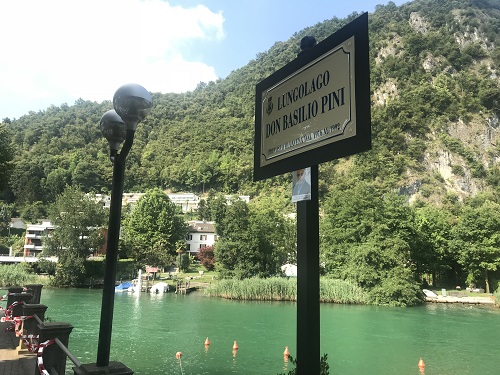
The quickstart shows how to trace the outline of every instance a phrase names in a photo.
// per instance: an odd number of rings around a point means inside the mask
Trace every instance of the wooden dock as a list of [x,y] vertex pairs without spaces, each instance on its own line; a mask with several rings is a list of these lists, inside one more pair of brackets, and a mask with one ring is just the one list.
[[182,282],[184,281],[178,281],[176,284],[176,288],[175,293],[178,294],[185,294],[185,295],[191,292],[192,291],[205,288],[208,284],[209,283],[205,283],[188,281]]

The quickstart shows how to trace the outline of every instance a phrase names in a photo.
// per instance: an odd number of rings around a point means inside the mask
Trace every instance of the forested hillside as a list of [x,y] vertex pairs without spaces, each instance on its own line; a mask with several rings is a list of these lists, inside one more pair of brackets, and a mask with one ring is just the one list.
[[[361,154],[320,165],[320,195],[323,224],[323,254],[336,253],[326,259],[326,272],[345,278],[357,279],[360,284],[376,285],[353,274],[356,263],[340,270],[337,264],[345,264],[346,243],[385,242],[398,228],[399,217],[394,217],[394,227],[389,226],[377,233],[372,224],[353,219],[366,210],[385,212],[394,202],[384,198],[388,193],[400,195],[423,215],[420,230],[429,224],[429,217],[443,217],[432,222],[455,226],[464,204],[482,208],[486,201],[499,204],[500,162],[500,0],[415,0],[399,7],[392,3],[378,7],[369,17],[373,150]],[[295,210],[290,201],[290,176],[285,175],[256,183],[252,182],[255,85],[260,81],[296,57],[302,36],[313,35],[319,42],[359,15],[353,14],[345,19],[333,18],[296,33],[284,42],[279,42],[227,77],[216,82],[200,83],[195,91],[182,94],[153,94],[154,105],[150,114],[138,127],[135,142],[127,161],[125,192],[137,192],[156,187],[166,190],[204,193],[212,189],[220,192],[246,194],[257,200],[267,196],[274,196],[286,213]],[[42,215],[47,204],[54,201],[67,184],[78,187],[83,191],[108,192],[111,186],[112,166],[108,160],[107,145],[98,128],[100,116],[113,106],[109,102],[97,103],[81,100],[72,105],[53,106],[37,113],[32,112],[16,120],[3,119],[0,141],[12,148],[13,160],[9,165],[0,160],[3,190],[0,199],[15,204],[16,211],[34,219]],[[434,228],[432,234],[414,255],[423,256],[422,249],[439,248],[439,259],[411,260],[421,273],[437,272],[429,266],[443,263],[445,270],[461,277],[459,265],[468,261],[450,257],[452,239]],[[489,272],[494,272],[500,264],[500,259],[496,253],[490,256]],[[347,238],[345,228],[351,220],[356,230]],[[352,207],[360,206],[356,212],[342,212],[348,200]],[[358,247],[360,259],[370,255]],[[325,9],[325,16],[335,13],[333,4],[331,10]],[[402,245],[385,243],[386,248]],[[343,245],[341,252],[332,243]]]
[[[448,191],[464,197],[496,185],[500,176],[497,164],[498,117],[500,96],[498,83],[500,10],[499,1],[417,1],[398,7],[393,4],[378,7],[369,20],[370,33],[371,83],[373,94],[373,151],[340,163],[338,170],[347,170],[359,178],[373,180],[386,189],[403,188],[427,198],[441,199]],[[230,193],[258,194],[270,184],[252,184],[254,89],[256,83],[295,58],[300,40],[304,35],[313,35],[319,42],[358,15],[354,14],[347,19],[331,19],[295,34],[288,41],[276,43],[269,51],[259,54],[255,59],[218,82],[200,83],[195,91],[184,94],[154,94],[154,107],[149,117],[140,125],[129,161],[125,191],[141,191],[148,187],[203,192],[211,188]],[[72,105],[53,106],[37,113],[32,112],[15,121],[3,120],[12,133],[15,150],[14,167],[4,198],[22,203],[53,201],[67,183],[80,186],[82,190],[98,192],[109,190],[111,170],[105,151],[107,147],[98,130],[99,117],[112,106],[110,102],[96,103],[81,100]],[[320,175],[324,183],[330,186],[333,168],[329,164]],[[275,184],[287,183],[288,178],[278,178]]]

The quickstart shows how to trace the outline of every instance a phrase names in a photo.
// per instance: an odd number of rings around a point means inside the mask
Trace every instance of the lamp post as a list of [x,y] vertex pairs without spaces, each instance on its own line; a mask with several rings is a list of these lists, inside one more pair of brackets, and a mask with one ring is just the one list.
[[[120,87],[115,93],[113,99],[114,110],[110,110],[103,115],[100,121],[100,128],[103,135],[108,141],[110,146],[110,159],[113,164],[113,174],[106,256],[99,336],[98,348],[96,365],[101,368],[109,365],[111,339],[116,275],[117,270],[118,248],[124,179],[125,161],[133,143],[135,133],[138,123],[146,117],[152,105],[152,98],[148,91],[140,85],[134,84],[127,84]],[[118,154],[119,145],[125,142]]]

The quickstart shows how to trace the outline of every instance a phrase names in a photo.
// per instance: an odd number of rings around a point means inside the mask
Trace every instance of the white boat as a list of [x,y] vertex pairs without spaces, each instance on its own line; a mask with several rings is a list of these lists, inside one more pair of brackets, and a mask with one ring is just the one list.
[[138,293],[142,291],[142,270],[139,270],[138,277],[138,279],[134,279],[132,282],[132,284],[128,289],[129,292]]
[[438,295],[432,291],[431,291],[427,289],[423,289],[423,291],[426,297],[433,298],[438,298]]
[[168,283],[160,282],[158,283],[153,285],[150,289],[150,293],[154,294],[165,293],[169,291],[169,285]]

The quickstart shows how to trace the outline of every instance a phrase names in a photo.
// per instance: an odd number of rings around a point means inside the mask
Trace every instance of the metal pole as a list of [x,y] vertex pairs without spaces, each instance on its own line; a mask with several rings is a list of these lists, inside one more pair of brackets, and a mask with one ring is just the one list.
[[320,374],[320,303],[319,280],[319,215],[318,192],[318,165],[311,166],[311,200],[297,202],[297,321],[297,375]]
[[120,153],[114,157],[112,189],[109,220],[104,279],[100,324],[98,348],[96,366],[103,367],[110,365],[109,364],[114,304],[116,274],[117,272],[118,249],[121,215],[124,180],[125,160],[132,145],[135,132],[134,130],[127,130],[126,141]]
[[[318,191],[318,164],[311,167],[311,199],[297,202],[297,366],[296,371],[297,375],[320,374],[320,315],[319,302],[320,298],[319,283],[319,214]],[[298,55],[302,55],[315,46],[317,41],[311,36],[305,36],[300,43],[301,50]]]

